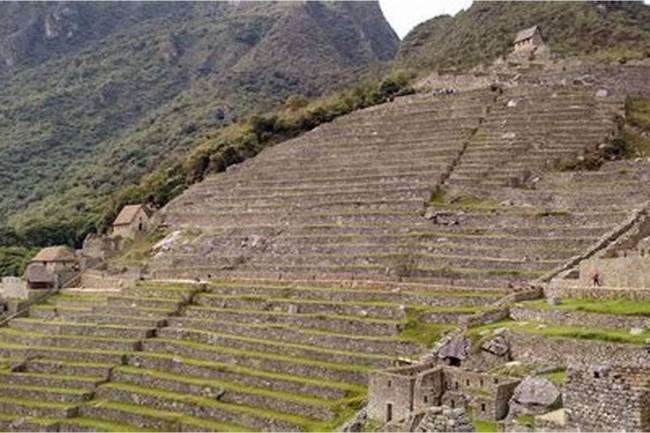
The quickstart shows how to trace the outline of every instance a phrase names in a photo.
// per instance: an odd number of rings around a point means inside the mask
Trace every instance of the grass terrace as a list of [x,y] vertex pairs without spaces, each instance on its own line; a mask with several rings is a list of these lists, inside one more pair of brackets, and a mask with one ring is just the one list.
[[491,331],[495,329],[502,328],[510,329],[515,332],[527,333],[554,338],[566,338],[584,340],[592,340],[616,343],[637,344],[644,344],[647,339],[650,338],[650,331],[647,330],[638,335],[633,335],[628,332],[590,327],[564,326],[547,325],[536,322],[518,322],[511,320],[504,320],[493,323],[472,328],[465,333],[472,341],[478,342]]
[[637,316],[650,317],[650,301],[634,300],[627,298],[619,298],[608,300],[582,299],[562,299],[560,305],[549,305],[546,299],[524,302],[520,305],[532,308],[548,310],[573,311],[579,312],[614,315],[627,316]]

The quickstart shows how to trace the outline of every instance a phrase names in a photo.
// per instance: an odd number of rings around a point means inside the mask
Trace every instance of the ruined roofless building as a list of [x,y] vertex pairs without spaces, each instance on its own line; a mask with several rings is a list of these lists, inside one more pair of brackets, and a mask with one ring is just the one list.
[[541,34],[540,27],[536,25],[535,26],[522,30],[518,32],[513,43],[515,52],[526,51],[530,51],[544,45],[544,40]]
[[409,416],[423,412],[429,407],[444,405],[454,408],[464,407],[472,410],[477,419],[493,421],[503,419],[508,413],[509,401],[516,387],[520,383],[520,379],[467,371],[457,367],[438,365],[430,362],[403,367],[390,368],[371,373],[369,379],[369,399],[367,408],[368,418],[386,422],[406,420]]

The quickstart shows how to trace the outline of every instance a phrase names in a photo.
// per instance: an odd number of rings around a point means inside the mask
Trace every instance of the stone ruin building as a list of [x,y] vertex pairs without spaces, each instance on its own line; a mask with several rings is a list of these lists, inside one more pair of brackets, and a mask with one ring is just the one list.
[[368,417],[388,422],[406,420],[411,416],[425,411],[430,407],[444,405],[452,408],[466,408],[471,411],[477,419],[494,420],[504,419],[508,412],[508,404],[520,380],[512,378],[477,372],[467,371],[461,368],[431,363],[422,363],[413,365],[388,369],[371,373],[369,380],[369,400],[367,408]]

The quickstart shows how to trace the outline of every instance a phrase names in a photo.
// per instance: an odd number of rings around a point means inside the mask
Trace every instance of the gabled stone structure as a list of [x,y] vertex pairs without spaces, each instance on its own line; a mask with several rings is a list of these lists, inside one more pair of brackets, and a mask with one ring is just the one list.
[[544,40],[541,33],[539,26],[536,25],[529,28],[519,31],[516,36],[513,43],[514,49],[515,52],[528,51],[532,51],[539,47],[544,45]]
[[369,399],[367,410],[369,418],[388,422],[404,420],[411,415],[423,412],[431,406],[445,405],[453,408],[464,407],[472,410],[477,419],[492,420],[499,420],[507,416],[509,400],[520,380],[511,378],[482,373],[466,371],[460,368],[429,363],[422,363],[404,367],[392,368],[371,373],[369,380]]
[[150,220],[153,215],[153,213],[147,205],[137,204],[124,206],[116,218],[113,223],[113,236],[119,236],[125,239],[137,239],[142,237],[146,234],[150,227]]

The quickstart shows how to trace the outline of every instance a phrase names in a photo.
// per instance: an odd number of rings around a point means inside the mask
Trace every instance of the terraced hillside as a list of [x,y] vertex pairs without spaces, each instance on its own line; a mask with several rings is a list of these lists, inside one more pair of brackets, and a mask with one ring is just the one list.
[[[539,87],[526,85],[500,91],[487,89],[443,96],[415,95],[346,116],[301,137],[266,150],[257,157],[191,188],[160,212],[171,233],[148,266],[157,279],[121,289],[67,289],[0,328],[0,428],[7,430],[310,431],[332,430],[350,417],[365,402],[368,371],[422,357],[446,331],[455,330],[471,315],[488,311],[514,288],[551,273],[595,245],[648,199],[646,162],[611,161],[592,171],[560,171],[562,167],[581,162],[580,154],[603,147],[616,133],[615,113],[622,113],[623,99],[613,96],[599,97],[588,87]],[[507,320],[464,330],[476,339],[499,326],[541,346],[552,337],[557,360],[563,361],[567,346],[615,341],[597,351],[637,353],[648,333],[631,337],[622,332],[598,334],[567,322],[564,327],[541,328],[526,321],[541,306],[532,303],[518,309],[522,321]],[[527,346],[516,356],[525,359],[532,353]]]
[[[154,275],[161,278],[192,277],[208,278],[241,277],[425,281],[434,284],[498,287],[525,282],[543,275],[600,238],[645,198],[639,177],[627,170],[610,179],[605,173],[568,178],[554,169],[564,161],[574,161],[581,153],[607,143],[616,132],[615,113],[622,113],[623,99],[616,97],[596,98],[594,89],[525,85],[499,92],[488,89],[441,96],[419,95],[400,98],[394,102],[346,116],[297,139],[280,144],[236,168],[197,185],[163,209],[163,218],[173,231],[191,228],[192,235],[178,236],[169,251],[159,254],[152,264]],[[563,178],[566,182],[560,187],[555,184]]]
[[78,431],[93,430],[238,431],[242,430],[311,431],[331,430],[351,415],[364,399],[367,371],[395,363],[399,357],[419,355],[424,349],[422,337],[433,338],[451,325],[438,323],[451,313],[468,314],[499,298],[503,293],[496,290],[469,290],[452,293],[443,288],[410,286],[398,291],[374,287],[352,289],[271,284],[235,285],[145,284],[122,290],[67,290],[49,299],[48,304],[33,306],[29,317],[15,319],[0,331],[0,356],[3,360],[0,375],[0,419],[3,430],[45,430]]

